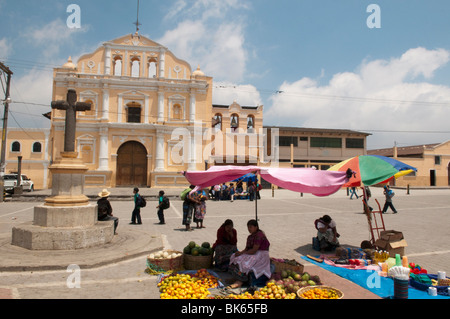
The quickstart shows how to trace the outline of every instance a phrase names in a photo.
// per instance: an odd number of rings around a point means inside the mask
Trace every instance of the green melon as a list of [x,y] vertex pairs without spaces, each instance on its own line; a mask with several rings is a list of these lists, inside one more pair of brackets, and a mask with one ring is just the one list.
[[206,242],[203,242],[202,245],[203,248],[209,249],[210,247],[210,243]]

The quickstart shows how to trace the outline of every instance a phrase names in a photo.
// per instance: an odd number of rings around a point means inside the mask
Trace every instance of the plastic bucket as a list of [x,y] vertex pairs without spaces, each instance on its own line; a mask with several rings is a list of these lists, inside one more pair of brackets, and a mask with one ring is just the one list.
[[394,278],[394,299],[408,299],[408,295],[409,279],[398,278]]

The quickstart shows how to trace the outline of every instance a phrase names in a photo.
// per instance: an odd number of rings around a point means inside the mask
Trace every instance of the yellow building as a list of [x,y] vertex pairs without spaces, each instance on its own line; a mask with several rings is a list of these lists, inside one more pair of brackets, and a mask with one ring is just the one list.
[[337,163],[355,156],[362,155],[366,155],[367,138],[370,134],[362,132],[344,129],[335,129],[313,128],[295,127],[267,126],[266,128],[271,132],[276,128],[279,136],[278,152],[280,167],[310,167],[314,166],[318,169],[325,170]]
[[388,157],[392,157],[407,164],[417,168],[417,172],[412,173],[393,181],[396,186],[450,186],[450,140],[442,143],[390,148],[371,150],[369,150],[367,154],[380,155]]
[[[218,146],[214,145],[215,133],[232,129],[224,121],[222,129],[212,128],[216,123],[218,112],[212,107],[212,77],[207,76],[198,68],[193,71],[188,63],[178,58],[164,46],[137,34],[127,35],[105,43],[94,52],[81,56],[76,65],[70,60],[60,68],[54,69],[53,100],[65,100],[68,89],[76,90],[79,101],[91,103],[91,110],[77,113],[76,150],[89,169],[85,177],[85,186],[148,186],[152,187],[185,185],[186,181],[179,172],[183,170],[204,170],[206,161],[210,165],[214,163],[213,155],[222,153]],[[51,152],[51,160],[55,159],[63,150],[65,110],[52,110],[51,121],[51,137],[54,142]],[[224,120],[231,116],[235,119],[242,118],[244,122],[241,126],[247,128],[247,119],[252,119],[252,128],[262,128],[262,106],[253,113],[234,103],[229,107],[234,113],[222,115]]]
[[[78,101],[91,103],[91,110],[77,113],[75,150],[88,168],[85,178],[85,187],[180,187],[186,185],[186,181],[180,170],[204,170],[213,165],[315,166],[321,169],[348,158],[366,153],[366,133],[347,130],[317,129],[289,127],[263,127],[263,105],[241,105],[234,101],[227,105],[213,104],[213,78],[204,74],[199,67],[194,71],[188,63],[178,58],[164,46],[136,33],[106,42],[95,51],[81,56],[75,64],[70,58],[62,67],[54,69],[52,101],[65,100],[69,89],[76,90]],[[52,162],[59,157],[64,147],[65,111],[54,109],[48,115],[51,120],[50,129],[8,129],[6,163],[6,173],[17,170],[17,156],[22,156],[22,172],[34,180],[36,189],[51,188],[51,174],[48,169]]]
[[49,155],[49,151],[51,142],[49,129],[33,129],[9,128],[6,141],[5,158],[5,174],[14,173],[18,172],[19,156],[21,156],[21,170],[22,174],[26,175],[34,182],[34,189],[40,189],[47,188],[49,177],[48,168],[50,164]]

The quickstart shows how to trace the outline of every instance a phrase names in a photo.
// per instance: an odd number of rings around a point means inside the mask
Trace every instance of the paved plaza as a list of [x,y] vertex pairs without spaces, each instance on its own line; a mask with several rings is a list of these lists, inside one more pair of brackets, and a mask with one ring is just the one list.
[[[361,242],[370,238],[368,223],[362,211],[361,199],[350,199],[345,189],[329,197],[316,197],[310,194],[300,194],[285,190],[262,190],[260,199],[257,203],[246,200],[207,202],[207,213],[204,223],[205,228],[186,233],[182,224],[182,202],[176,198],[180,190],[165,190],[171,198],[171,206],[165,213],[166,225],[158,225],[155,196],[160,189],[142,189],[140,193],[148,197],[147,208],[142,208],[143,225],[129,225],[132,209],[132,189],[124,188],[111,189],[111,199],[114,215],[120,218],[118,233],[111,244],[100,247],[74,251],[31,251],[10,245],[13,226],[33,220],[33,207],[41,204],[50,191],[40,191],[27,195],[32,196],[9,199],[0,205],[0,297],[24,299],[73,298],[89,299],[94,298],[117,298],[121,299],[142,298],[158,299],[159,294],[156,284],[156,277],[146,273],[146,256],[152,251],[163,249],[182,250],[189,241],[214,243],[217,230],[226,218],[232,219],[238,234],[238,248],[243,249],[248,235],[246,224],[249,219],[255,218],[256,208],[261,229],[265,231],[271,244],[270,253],[272,257],[294,259],[305,265],[305,270],[320,276],[325,283],[343,290],[346,298],[379,298],[367,290],[308,262],[300,258],[309,254],[318,255],[311,247],[311,238],[315,236],[314,219],[329,214],[337,223],[341,245],[349,247],[359,247]],[[432,273],[443,270],[450,274],[450,250],[448,246],[450,217],[450,188],[440,189],[411,189],[409,195],[405,189],[395,189],[394,204],[399,213],[394,215],[390,210],[383,218],[387,229],[402,231],[408,244],[406,251],[409,260],[426,268]],[[381,188],[372,187],[371,205],[376,208],[375,198],[384,205],[384,198]],[[75,267],[79,267],[79,287],[73,287],[72,276]],[[94,201],[95,195],[102,189],[86,189],[85,193]]]

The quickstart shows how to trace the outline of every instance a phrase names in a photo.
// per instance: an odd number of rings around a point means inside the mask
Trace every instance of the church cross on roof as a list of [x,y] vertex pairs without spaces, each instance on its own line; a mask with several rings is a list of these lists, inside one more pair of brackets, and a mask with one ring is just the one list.
[[139,26],[143,24],[139,23],[139,8],[140,0],[137,0],[137,19],[135,23],[132,24],[136,25],[136,34],[138,34],[139,30]]

